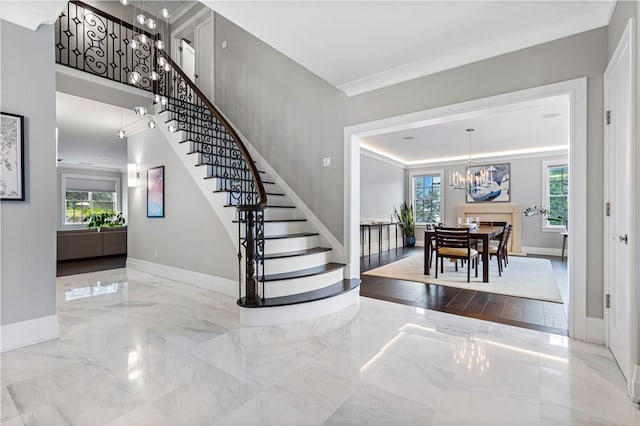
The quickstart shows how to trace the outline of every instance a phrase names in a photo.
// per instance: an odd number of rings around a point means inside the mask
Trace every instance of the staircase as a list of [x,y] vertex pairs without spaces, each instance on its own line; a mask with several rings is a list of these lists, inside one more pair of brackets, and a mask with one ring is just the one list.
[[[278,177],[267,174],[268,165],[255,163],[241,137],[223,115],[162,49],[158,50],[154,42],[160,35],[142,31],[149,41],[140,42],[141,30],[83,2],[71,0],[56,22],[56,63],[148,91],[153,98],[158,127],[194,178],[215,212],[221,219],[236,245],[238,260],[238,300],[241,324],[250,325],[268,325],[297,321],[333,313],[359,302],[359,279],[344,279],[345,265],[335,261],[337,256],[324,238],[276,182]],[[130,46],[131,40],[137,38],[141,46],[134,52]]]
[[[214,108],[181,71],[169,58],[165,58],[171,65],[171,71],[165,73],[159,84],[159,98],[156,121],[167,139],[182,157],[186,157],[185,163],[196,169],[194,177],[205,180],[217,203],[234,214],[223,214],[233,228],[239,246],[246,250],[237,252],[241,261],[239,297],[237,303],[240,308],[241,322],[246,325],[269,325],[306,319],[335,312],[357,302],[359,279],[344,279],[344,264],[333,261],[333,250],[323,245],[319,232],[313,228],[272,177],[253,161],[258,179],[253,178],[249,164],[244,158],[233,134],[226,125],[226,119],[213,112]],[[267,200],[263,210],[258,205],[253,211],[247,207],[260,199],[256,189],[262,183]],[[246,265],[247,245],[254,248],[255,253]],[[247,290],[247,284],[258,288]],[[254,273],[246,274],[252,268]]]

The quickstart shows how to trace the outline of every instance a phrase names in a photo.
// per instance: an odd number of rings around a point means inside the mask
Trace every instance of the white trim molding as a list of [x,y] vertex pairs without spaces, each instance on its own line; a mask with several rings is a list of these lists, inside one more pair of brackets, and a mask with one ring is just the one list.
[[60,334],[60,330],[57,315],[50,315],[34,319],[3,325],[0,329],[1,352],[5,352],[59,338]]
[[367,136],[414,128],[429,123],[441,122],[451,120],[451,116],[464,117],[473,116],[474,112],[491,108],[504,107],[517,102],[532,101],[555,96],[567,96],[570,101],[570,137],[569,146],[570,182],[576,182],[569,195],[569,226],[568,245],[569,265],[568,270],[571,299],[569,303],[569,336],[581,340],[586,340],[587,312],[586,298],[587,290],[587,257],[586,248],[587,222],[586,218],[587,204],[587,77],[575,79],[459,103],[349,126],[344,128],[344,200],[345,206],[344,219],[345,227],[344,234],[345,248],[353,276],[359,276],[359,271],[354,271],[359,264],[360,174],[360,139]]
[[127,268],[147,273],[208,290],[214,291],[220,293],[236,298],[238,297],[238,285],[237,281],[198,272],[188,270],[151,262],[135,258],[128,257],[126,263]]
[[605,345],[606,339],[606,324],[604,319],[599,318],[587,317],[586,320],[586,337],[584,340],[588,342]]
[[[561,257],[561,249],[556,248],[540,247],[526,247],[522,246],[522,251],[527,254],[540,255],[552,256]],[[569,252],[565,251],[565,255]]]

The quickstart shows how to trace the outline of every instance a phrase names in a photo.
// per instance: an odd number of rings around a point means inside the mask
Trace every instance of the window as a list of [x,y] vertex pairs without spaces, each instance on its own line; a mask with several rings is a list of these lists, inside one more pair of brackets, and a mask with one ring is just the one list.
[[61,189],[62,189],[61,196],[64,203],[61,203],[62,217],[62,225],[81,225],[83,222],[83,218],[87,211],[92,210],[96,212],[115,211],[119,209],[119,201],[120,178],[116,177],[62,174]]
[[564,230],[567,224],[568,212],[568,193],[569,189],[568,174],[568,165],[565,163],[552,163],[546,162],[543,166],[543,186],[545,194],[544,203],[550,209],[550,214],[548,218],[543,218],[543,228],[551,230]]
[[82,223],[84,214],[88,210],[92,210],[95,212],[112,211],[116,211],[117,207],[116,202],[115,192],[104,192],[82,191],[67,190],[65,193],[65,224],[69,224]]
[[413,176],[413,192],[414,207],[416,218],[416,223],[420,224],[433,223],[440,223],[442,215],[442,192],[441,188],[442,176],[439,172],[438,174],[432,174]]

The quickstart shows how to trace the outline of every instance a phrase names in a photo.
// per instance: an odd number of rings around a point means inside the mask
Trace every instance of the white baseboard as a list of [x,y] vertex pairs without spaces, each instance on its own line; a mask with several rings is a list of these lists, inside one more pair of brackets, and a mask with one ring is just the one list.
[[[382,245],[382,252],[389,250],[395,250],[396,246],[393,240],[389,244],[383,240]],[[378,242],[377,240],[372,239],[371,244],[371,254],[378,253],[379,249]],[[361,256],[365,256],[369,254],[368,246],[368,242],[364,242],[364,248],[361,252]],[[402,240],[398,239],[397,246],[398,250],[402,250],[403,245],[402,244]],[[361,248],[363,247],[361,243]]]
[[3,325],[0,329],[0,352],[4,352],[59,338],[60,334],[60,330],[57,315],[51,315],[30,320]]
[[640,365],[635,365],[633,371],[632,377],[631,377],[629,386],[630,390],[630,395],[633,401],[640,404]]
[[[554,248],[538,247],[522,247],[523,252],[528,254],[541,255],[554,256],[561,257],[561,249]],[[568,250],[564,252],[566,257],[568,254]]]
[[191,285],[201,288],[214,291],[236,298],[238,297],[238,285],[237,281],[202,273],[146,261],[139,259],[128,257],[125,267]]
[[587,317],[586,320],[586,333],[585,340],[589,342],[604,345],[606,340],[605,335],[606,337],[605,323],[604,319],[599,318]]

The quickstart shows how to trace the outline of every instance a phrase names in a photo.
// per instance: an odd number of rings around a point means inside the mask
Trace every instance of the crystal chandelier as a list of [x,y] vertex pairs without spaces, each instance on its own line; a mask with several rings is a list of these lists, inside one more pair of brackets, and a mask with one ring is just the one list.
[[466,173],[462,174],[456,171],[449,175],[449,189],[469,191],[474,189],[483,188],[490,186],[492,178],[491,171],[483,167],[483,168],[478,171],[473,172],[471,168],[471,133],[476,129],[470,128],[465,129],[469,136],[469,153]]

